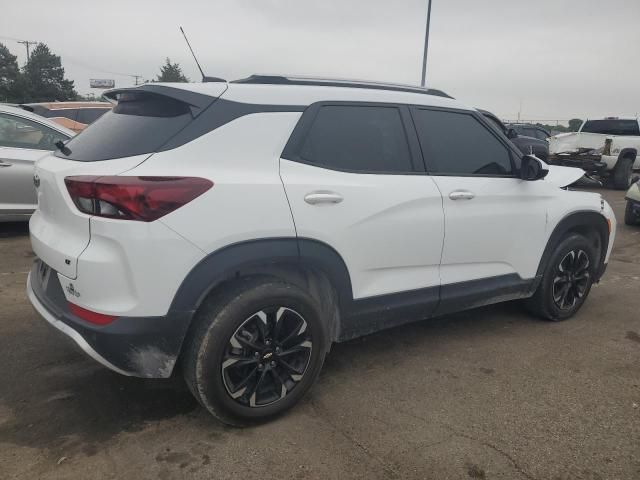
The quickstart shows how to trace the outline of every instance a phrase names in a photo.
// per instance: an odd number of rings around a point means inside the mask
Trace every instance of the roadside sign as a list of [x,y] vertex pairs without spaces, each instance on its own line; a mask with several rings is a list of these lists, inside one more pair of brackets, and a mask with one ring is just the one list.
[[90,88],[114,88],[115,86],[115,80],[111,79],[90,79]]

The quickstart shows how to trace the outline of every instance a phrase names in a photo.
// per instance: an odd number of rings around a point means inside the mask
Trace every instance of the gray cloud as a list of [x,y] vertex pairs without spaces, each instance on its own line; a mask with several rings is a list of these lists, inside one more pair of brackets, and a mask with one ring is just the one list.
[[[88,78],[115,78],[118,86],[132,85],[132,78],[103,72],[139,74],[152,79],[166,56],[180,63],[189,77],[196,80],[199,76],[177,28],[183,24],[207,74],[233,79],[255,72],[303,74],[378,80],[414,84],[419,81],[426,6],[426,0],[322,0],[150,1],[97,3],[74,0],[54,2],[23,0],[3,5],[0,21],[0,35],[46,42],[63,60],[68,76],[76,81],[77,90],[88,93]],[[640,110],[639,65],[640,31],[640,2],[636,0],[539,0],[533,3],[514,0],[433,0],[428,84],[444,90],[468,104],[489,109],[504,117],[515,118],[522,101],[522,118],[565,119],[575,116],[634,115]],[[24,46],[0,38],[24,62]]]

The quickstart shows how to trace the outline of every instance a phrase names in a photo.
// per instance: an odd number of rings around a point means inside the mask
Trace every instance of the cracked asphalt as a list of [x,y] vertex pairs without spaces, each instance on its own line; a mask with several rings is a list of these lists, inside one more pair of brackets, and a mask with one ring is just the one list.
[[[306,479],[640,479],[640,228],[620,224],[613,255],[606,275],[575,319],[556,324],[539,321],[525,314],[515,302],[401,327],[333,347],[319,381],[302,403],[289,414],[273,422],[251,429],[231,429],[217,424],[193,400],[180,379],[155,381],[126,378],[104,369],[49,329],[28,304],[24,286],[32,255],[25,225],[0,225],[0,479],[198,479]],[[602,191],[622,221],[624,206],[623,192]]]

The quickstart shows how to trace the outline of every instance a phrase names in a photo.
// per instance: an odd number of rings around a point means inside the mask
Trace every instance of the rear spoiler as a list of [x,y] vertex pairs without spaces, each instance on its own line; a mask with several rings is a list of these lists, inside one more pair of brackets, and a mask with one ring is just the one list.
[[184,89],[157,84],[146,84],[136,87],[112,89],[105,92],[103,95],[113,105],[117,104],[119,94],[136,94],[141,92],[145,92],[165,96],[189,105],[193,115],[195,117],[219,98],[220,95],[228,88],[226,84],[217,96],[199,93]]

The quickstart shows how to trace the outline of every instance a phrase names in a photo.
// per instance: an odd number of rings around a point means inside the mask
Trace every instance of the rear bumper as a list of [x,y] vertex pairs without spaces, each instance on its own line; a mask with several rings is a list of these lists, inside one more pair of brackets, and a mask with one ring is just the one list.
[[191,312],[176,313],[161,317],[120,317],[106,326],[93,325],[73,315],[70,311],[56,272],[49,268],[43,275],[42,262],[38,260],[34,264],[27,280],[27,291],[28,297],[37,312],[52,326],[75,342],[86,354],[106,367],[123,375],[150,378],[167,378],[171,375],[191,318]]

